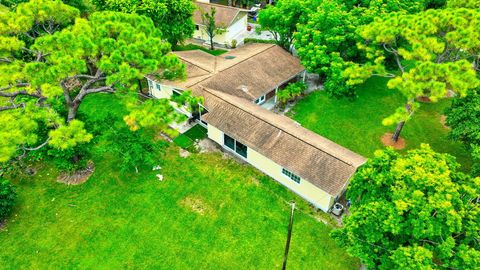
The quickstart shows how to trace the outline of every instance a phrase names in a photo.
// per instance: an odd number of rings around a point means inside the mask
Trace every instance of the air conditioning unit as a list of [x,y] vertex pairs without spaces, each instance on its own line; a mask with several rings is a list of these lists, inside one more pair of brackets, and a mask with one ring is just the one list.
[[344,207],[343,205],[339,203],[335,203],[332,208],[332,213],[337,216],[339,216],[343,213]]

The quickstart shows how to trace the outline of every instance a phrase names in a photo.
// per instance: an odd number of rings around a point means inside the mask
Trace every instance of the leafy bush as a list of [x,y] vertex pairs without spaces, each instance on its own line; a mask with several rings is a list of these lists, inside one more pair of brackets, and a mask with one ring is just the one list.
[[305,83],[301,82],[294,82],[296,83],[291,83],[286,87],[283,89],[278,91],[277,94],[278,101],[279,101],[281,105],[285,105],[288,102],[293,100],[297,98],[307,89],[307,85]]
[[235,39],[234,38],[231,42],[231,48],[234,49],[237,47],[237,40]]
[[15,191],[13,187],[10,183],[10,182],[1,178],[0,179],[0,222],[4,220],[11,212],[13,208],[16,197],[17,196]]
[[274,40],[267,40],[252,38],[245,38],[244,41],[245,44],[250,43],[263,43],[276,44],[276,41]]

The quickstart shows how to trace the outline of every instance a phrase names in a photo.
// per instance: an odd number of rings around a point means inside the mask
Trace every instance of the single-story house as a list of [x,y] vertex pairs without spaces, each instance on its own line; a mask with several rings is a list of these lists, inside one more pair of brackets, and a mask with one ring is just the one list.
[[147,77],[151,96],[159,98],[168,98],[190,88],[195,95],[204,97],[203,110],[196,120],[207,128],[209,138],[218,143],[221,147],[247,162],[296,193],[323,211],[328,211],[345,190],[351,177],[359,166],[365,162],[365,158],[319,135],[304,128],[289,118],[270,111],[266,101],[275,103],[276,91],[292,80],[304,79],[305,73],[304,69],[297,59],[276,45],[268,44],[250,44],[220,56],[213,56],[201,51],[193,51],[175,52],[187,66],[187,79],[183,81],[160,81],[151,76]]
[[215,35],[213,39],[214,43],[221,46],[232,46],[232,40],[236,40],[237,44],[241,44],[247,34],[247,26],[248,10],[235,7],[228,6],[197,1],[195,2],[196,8],[193,15],[193,19],[196,27],[192,38],[210,43],[210,40],[205,30],[205,26],[202,20],[202,13],[209,12],[214,7],[216,11],[215,21],[217,26],[218,26],[225,31],[223,33]]

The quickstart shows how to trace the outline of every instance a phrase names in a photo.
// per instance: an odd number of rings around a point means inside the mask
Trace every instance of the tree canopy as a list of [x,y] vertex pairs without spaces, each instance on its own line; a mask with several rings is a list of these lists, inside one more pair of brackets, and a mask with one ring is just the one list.
[[458,171],[459,165],[451,155],[435,153],[428,145],[422,145],[420,149],[409,151],[403,156],[392,150],[377,151],[374,158],[370,159],[354,176],[347,191],[347,197],[351,199],[350,215],[344,219],[344,227],[333,232],[333,236],[341,245],[346,246],[349,253],[360,258],[371,269],[436,269],[440,267],[455,269],[476,269],[480,263],[480,246],[478,242],[480,229],[480,208],[477,201],[479,194],[480,178],[472,178]]
[[[20,4],[17,9],[4,17],[0,17],[0,120],[2,124],[0,148],[0,163],[29,150],[35,150],[46,145],[61,149],[67,149],[89,141],[92,137],[85,129],[83,124],[77,117],[78,108],[86,96],[101,93],[115,93],[131,104],[131,114],[127,122],[133,126],[145,126],[174,119],[174,111],[167,102],[151,100],[141,104],[138,101],[136,81],[146,74],[162,71],[156,76],[170,78],[184,76],[184,66],[175,56],[168,54],[171,45],[163,41],[161,33],[149,18],[140,15],[111,12],[94,12],[88,19],[78,18],[78,11],[58,1],[46,0],[32,0],[28,3]],[[139,119],[135,117],[148,109],[151,114],[160,116],[146,119]],[[32,5],[39,9],[31,8],[26,9],[24,5]],[[26,16],[22,17],[15,16],[18,12]],[[70,23],[68,27],[55,32]],[[155,102],[159,106],[151,106]]]
[[480,94],[478,88],[468,93],[468,95],[464,98],[455,98],[451,107],[447,109],[446,114],[447,116],[446,123],[451,129],[449,135],[454,140],[462,142],[467,149],[471,152],[476,163],[473,168],[473,174],[479,176],[480,176]]
[[[400,91],[406,98],[406,105],[384,120],[384,125],[398,124],[393,140],[397,139],[403,125],[413,114],[418,105],[414,100],[419,97],[425,97],[434,102],[447,96],[450,91],[464,97],[470,89],[477,88],[480,84],[478,76],[480,43],[479,39],[471,38],[476,35],[479,24],[480,12],[475,9],[457,8],[459,9],[433,9],[414,14],[407,14],[399,12],[393,13],[377,18],[372,23],[359,28],[359,32],[366,43],[359,43],[359,48],[364,50],[369,61],[364,64],[350,66],[345,70],[344,75],[349,78],[349,85],[357,84],[372,76],[383,76],[391,78],[388,83],[387,87]],[[390,61],[396,66],[396,72],[390,72]]]
[[192,36],[194,31],[194,25],[192,17],[195,7],[192,0],[149,0],[145,1],[137,0],[94,0],[99,8],[99,9],[123,12],[128,13],[136,13],[150,17],[158,28],[160,29],[164,39],[165,39],[173,46],[174,46]]
[[278,45],[282,46],[285,50],[290,51],[293,42],[294,34],[297,30],[297,26],[305,16],[306,10],[310,1],[290,0],[281,0],[275,5],[270,5],[260,11],[259,16],[259,21],[261,25],[261,30],[270,31],[274,37]]

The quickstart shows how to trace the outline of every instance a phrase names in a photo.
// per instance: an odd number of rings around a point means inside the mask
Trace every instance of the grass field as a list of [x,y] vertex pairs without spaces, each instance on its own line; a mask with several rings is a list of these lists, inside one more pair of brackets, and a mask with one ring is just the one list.
[[[383,126],[381,120],[393,113],[396,109],[404,104],[405,99],[400,93],[385,88],[386,80],[381,78],[374,78],[357,88],[358,99],[350,101],[344,99],[338,100],[329,97],[322,91],[314,92],[298,102],[292,110],[291,117],[307,128],[346,147],[367,157],[371,157],[375,150],[383,148],[380,137],[387,132],[393,132],[396,126]],[[470,155],[464,149],[461,144],[453,142],[447,138],[448,130],[440,123],[440,117],[446,107],[451,103],[448,99],[437,103],[422,104],[420,109],[416,112],[411,120],[406,123],[401,135],[406,141],[406,149],[416,148],[422,143],[429,143],[435,151],[449,153],[457,157],[458,161],[467,169],[471,166]]]
[[[309,215],[310,208],[303,201],[283,187],[251,167],[240,163],[219,153],[193,154],[186,158],[179,157],[179,148],[172,145],[167,150],[164,156],[158,155],[161,170],[153,172],[151,168],[140,168],[139,173],[120,173],[118,156],[108,153],[94,154],[95,172],[86,183],[76,186],[68,186],[56,182],[57,172],[51,165],[43,163],[34,164],[38,172],[33,176],[16,174],[9,177],[17,187],[19,198],[13,214],[0,234],[0,268],[19,269],[236,269],[280,269],[284,251],[290,207],[287,202],[295,199],[301,210],[296,213],[288,265],[290,269],[359,269],[359,260],[349,257],[329,236],[331,228]],[[111,95],[103,95],[94,99],[87,99],[81,108],[82,116],[102,118],[107,112],[122,112],[121,107],[113,102]],[[155,174],[162,174],[165,180],[159,181]]]

